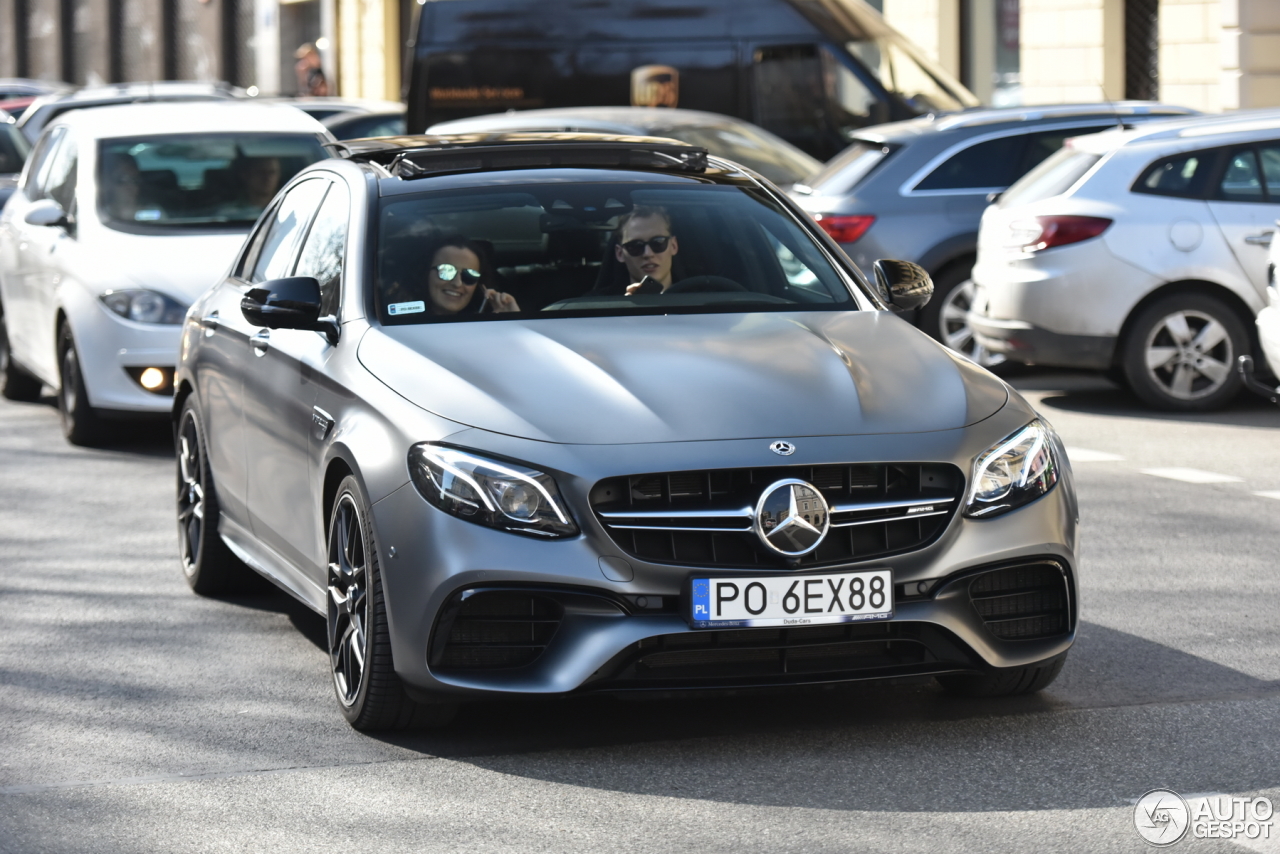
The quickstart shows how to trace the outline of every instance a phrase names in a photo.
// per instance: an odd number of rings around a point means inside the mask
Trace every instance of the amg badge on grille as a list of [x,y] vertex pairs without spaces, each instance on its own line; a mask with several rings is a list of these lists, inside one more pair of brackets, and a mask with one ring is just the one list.
[[795,452],[796,446],[790,442],[782,441],[775,441],[769,446],[771,451],[782,456],[790,456]]
[[789,558],[800,557],[816,549],[821,543],[829,528],[829,510],[825,499],[815,487],[801,480],[786,479],[775,482],[765,489],[756,506],[753,526],[761,542],[771,551]]

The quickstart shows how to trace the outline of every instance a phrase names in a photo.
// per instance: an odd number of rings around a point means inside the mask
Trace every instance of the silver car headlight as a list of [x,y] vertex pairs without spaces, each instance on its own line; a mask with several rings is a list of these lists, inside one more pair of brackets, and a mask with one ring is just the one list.
[[969,492],[964,513],[968,517],[986,518],[998,515],[1028,504],[1050,491],[1059,479],[1058,464],[1053,445],[1051,427],[1039,420],[1034,420],[1024,428],[1006,438],[978,457],[974,464]]
[[112,311],[118,315],[135,322],[151,324],[182,324],[188,307],[165,295],[154,291],[143,289],[123,289],[109,291],[99,296],[103,303]]
[[569,514],[553,478],[546,474],[517,464],[492,460],[459,450],[430,443],[422,443],[412,447],[409,456],[410,476],[423,498],[441,510],[469,521],[508,531],[548,537],[566,537],[576,535],[579,529]]

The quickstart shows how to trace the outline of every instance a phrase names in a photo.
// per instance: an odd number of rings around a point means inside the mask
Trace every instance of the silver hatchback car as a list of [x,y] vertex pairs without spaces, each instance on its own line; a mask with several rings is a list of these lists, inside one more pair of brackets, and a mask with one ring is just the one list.
[[916,265],[877,261],[872,282],[774,185],[697,147],[646,137],[518,134],[353,141],[293,179],[264,215],[229,272],[186,315],[174,409],[179,461],[177,503],[183,566],[192,588],[206,594],[232,589],[251,567],[327,618],[329,659],[339,707],[355,728],[375,729],[444,721],[461,700],[524,695],[774,687],[887,677],[932,676],[957,693],[996,695],[1043,689],[1059,673],[1077,630],[1077,508],[1063,447],[1051,428],[1013,389],[895,316],[927,300],[932,284]]

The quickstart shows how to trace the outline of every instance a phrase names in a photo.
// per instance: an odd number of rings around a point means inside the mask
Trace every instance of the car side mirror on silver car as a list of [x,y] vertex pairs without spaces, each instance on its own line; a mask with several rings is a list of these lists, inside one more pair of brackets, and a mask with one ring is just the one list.
[[60,204],[52,199],[41,199],[33,203],[28,209],[24,216],[24,222],[29,225],[42,226],[68,226],[70,222],[69,218]]
[[324,332],[331,344],[337,344],[339,329],[335,317],[320,317],[322,299],[319,282],[314,277],[292,277],[268,281],[248,291],[241,301],[241,313],[254,326],[276,329],[298,329]]
[[911,262],[887,259],[874,261],[873,268],[876,286],[882,298],[894,311],[903,312],[921,308],[929,302],[933,292],[933,284],[930,276],[922,267]]

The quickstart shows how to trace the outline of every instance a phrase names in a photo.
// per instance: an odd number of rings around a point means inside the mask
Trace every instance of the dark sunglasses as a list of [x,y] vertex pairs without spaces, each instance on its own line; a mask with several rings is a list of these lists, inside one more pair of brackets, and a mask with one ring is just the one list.
[[443,282],[452,282],[461,272],[461,279],[462,283],[469,286],[474,285],[480,282],[482,278],[482,274],[478,271],[469,268],[460,270],[453,264],[439,264],[435,269],[437,275]]
[[667,250],[671,235],[651,237],[648,241],[638,239],[622,243],[621,246],[630,256],[639,256],[643,254],[646,244],[656,254],[661,254]]

